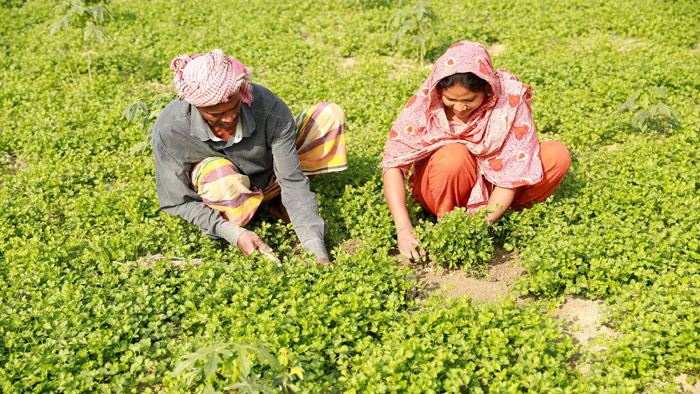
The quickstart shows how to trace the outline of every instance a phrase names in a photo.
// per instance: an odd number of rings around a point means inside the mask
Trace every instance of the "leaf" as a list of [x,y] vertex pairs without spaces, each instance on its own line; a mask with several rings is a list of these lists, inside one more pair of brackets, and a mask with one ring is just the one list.
[[205,377],[205,379],[209,379],[216,371],[218,367],[219,362],[221,362],[221,358],[219,356],[219,352],[215,350],[210,353],[209,358],[206,363],[203,369]]
[[625,112],[625,110],[632,112],[634,111],[635,99],[631,98],[627,100],[622,104],[617,107],[617,112],[620,113]]
[[104,5],[98,4],[88,8],[87,11],[92,17],[95,22],[99,24],[103,22],[106,16],[111,16],[110,12]]
[[413,19],[409,19],[405,21],[401,27],[401,30],[402,28],[404,32],[408,31],[416,27],[416,23]]
[[105,32],[103,28],[89,21],[84,28],[84,40],[87,41],[91,39],[97,42],[97,43],[101,43],[104,39],[104,38],[108,37],[107,33]]
[[183,371],[187,370],[193,367],[195,363],[199,360],[199,357],[196,357],[195,354],[190,354],[183,357],[185,360],[178,364],[174,370],[173,371],[173,375],[176,376],[180,375]]
[[659,97],[665,97],[667,94],[667,90],[663,87],[658,86],[652,88],[652,92],[656,94]]
[[144,116],[148,113],[148,109],[146,105],[143,101],[140,100],[130,104],[123,110],[122,115],[122,119],[126,119],[129,123],[134,123],[143,116]]
[[56,31],[63,29],[67,29],[68,27],[68,18],[64,17],[65,18],[61,18],[50,25],[49,34],[51,35],[55,34]]
[[285,348],[280,348],[278,352],[278,359],[281,365],[285,367],[289,364],[289,359],[287,353],[287,349]]
[[202,392],[202,394],[219,394],[220,392],[215,390],[210,384],[207,384],[205,388]]
[[259,344],[255,348],[256,353],[261,360],[267,362],[273,369],[278,370],[282,368],[279,362],[270,352],[265,346]]
[[638,128],[642,129],[649,118],[650,117],[650,113],[643,111],[639,110],[635,115],[632,120],[632,123],[638,127]]
[[255,383],[253,380],[241,379],[240,382],[231,384],[225,387],[228,389],[239,389],[243,392],[248,393],[257,393],[262,392],[271,394],[275,394],[275,391],[265,386]]
[[62,2],[54,7],[54,12],[59,13],[64,11],[64,9],[69,9],[71,6],[72,5],[68,2]]
[[248,356],[248,352],[244,351],[239,351],[236,360],[238,363],[238,367],[243,377],[247,377],[250,375],[251,367],[253,363]]
[[292,367],[290,370],[290,374],[295,375],[300,379],[303,379],[303,370],[301,367],[297,366],[296,367]]

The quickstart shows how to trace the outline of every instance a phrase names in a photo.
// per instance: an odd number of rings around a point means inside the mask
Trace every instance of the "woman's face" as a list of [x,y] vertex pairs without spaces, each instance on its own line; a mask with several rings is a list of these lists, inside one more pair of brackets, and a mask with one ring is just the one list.
[[448,88],[442,89],[440,92],[442,100],[448,120],[466,122],[474,111],[482,105],[486,97],[485,92],[475,92],[458,83]]

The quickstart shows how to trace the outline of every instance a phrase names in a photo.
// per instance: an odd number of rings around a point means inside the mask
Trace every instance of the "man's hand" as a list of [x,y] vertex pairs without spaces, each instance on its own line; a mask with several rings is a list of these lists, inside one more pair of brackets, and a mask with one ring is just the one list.
[[329,259],[323,258],[317,258],[317,264],[320,265],[331,265],[334,263],[331,263]]
[[273,249],[266,244],[264,242],[257,234],[251,231],[247,230],[240,235],[237,243],[237,247],[242,251],[245,256],[249,256],[256,250],[266,257],[279,262],[278,258],[272,254]]
[[419,261],[426,255],[425,251],[420,248],[420,242],[416,238],[413,233],[413,228],[407,228],[400,231],[397,235],[397,240],[401,256],[408,259],[412,261]]

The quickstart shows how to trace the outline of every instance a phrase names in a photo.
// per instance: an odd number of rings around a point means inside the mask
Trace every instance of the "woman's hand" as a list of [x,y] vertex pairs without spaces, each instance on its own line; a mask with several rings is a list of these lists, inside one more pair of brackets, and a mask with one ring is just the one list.
[[426,255],[425,251],[420,248],[420,242],[413,233],[413,228],[409,226],[410,227],[404,227],[398,230],[397,235],[397,240],[401,256],[412,261],[419,261]]
[[493,191],[488,201],[486,209],[489,212],[485,218],[489,223],[495,223],[511,205],[515,197],[517,188],[504,188],[496,186]]
[[421,250],[419,242],[413,234],[413,230],[407,208],[406,201],[405,180],[403,172],[398,168],[391,168],[384,173],[384,192],[387,203],[397,229],[397,240],[400,254],[405,258],[415,261],[420,260],[422,256],[425,256],[425,251]]

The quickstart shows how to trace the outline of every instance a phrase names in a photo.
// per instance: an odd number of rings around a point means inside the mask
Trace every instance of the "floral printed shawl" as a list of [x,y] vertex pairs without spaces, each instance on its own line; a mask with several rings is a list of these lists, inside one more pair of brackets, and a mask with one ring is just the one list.
[[[461,41],[453,45],[436,62],[431,73],[418,92],[411,97],[393,125],[386,143],[382,165],[385,171],[390,168],[401,168],[405,175],[413,163],[429,156],[440,147],[453,143],[463,143],[478,161],[478,181],[472,190],[467,208],[475,209],[487,203],[490,191],[483,179],[499,187],[510,188],[534,184],[540,181],[544,175],[539,154],[539,143],[531,114],[530,105],[532,98],[531,88],[506,70],[494,70],[489,54],[480,43]],[[483,79],[490,85],[492,93],[477,110],[473,112],[466,124],[450,127],[437,86],[439,81],[453,74],[471,72]]]

